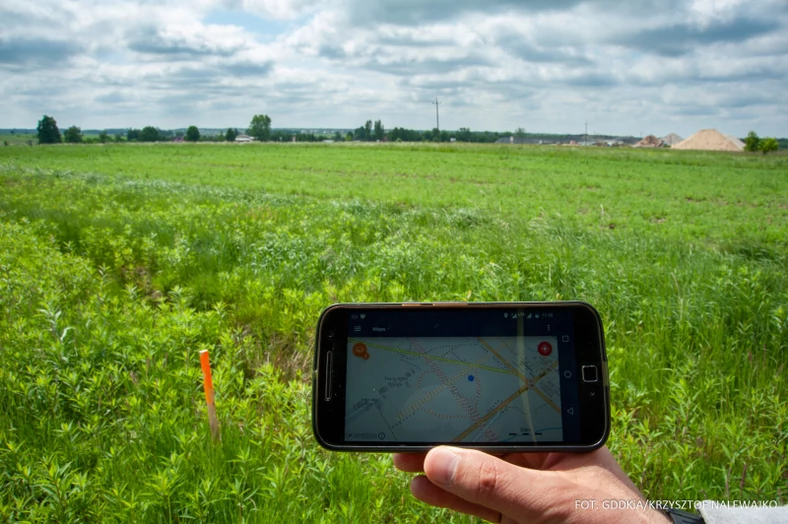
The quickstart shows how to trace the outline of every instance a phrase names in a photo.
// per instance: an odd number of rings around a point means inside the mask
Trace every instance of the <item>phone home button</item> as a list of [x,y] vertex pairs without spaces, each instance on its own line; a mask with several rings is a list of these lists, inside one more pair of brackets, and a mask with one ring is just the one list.
[[598,371],[597,366],[593,365],[585,365],[581,367],[582,378],[583,382],[590,383],[594,383],[598,382]]

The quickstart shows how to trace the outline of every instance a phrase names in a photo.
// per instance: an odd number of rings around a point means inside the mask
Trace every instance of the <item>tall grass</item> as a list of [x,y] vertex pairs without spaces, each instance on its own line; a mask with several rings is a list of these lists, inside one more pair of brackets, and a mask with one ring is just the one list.
[[[379,147],[234,147],[204,146],[10,148],[0,152],[0,392],[0,512],[7,520],[260,521],[404,521],[461,518],[423,506],[409,498],[406,476],[394,472],[388,455],[327,454],[313,442],[309,421],[309,366],[315,321],[322,307],[335,301],[584,299],[596,305],[605,319],[612,383],[614,427],[610,445],[629,473],[651,498],[699,498],[785,501],[788,458],[786,363],[788,192],[784,160],[723,155],[542,149]],[[223,442],[212,445],[201,401],[198,350],[211,350]]]

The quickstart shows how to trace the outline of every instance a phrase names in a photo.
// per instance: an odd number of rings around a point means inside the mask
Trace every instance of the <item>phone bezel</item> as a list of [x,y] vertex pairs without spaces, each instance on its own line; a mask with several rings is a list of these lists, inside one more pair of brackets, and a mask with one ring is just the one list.
[[[585,452],[601,447],[608,439],[610,428],[609,383],[603,328],[600,315],[592,305],[579,301],[556,302],[418,303],[344,303],[334,304],[324,309],[318,321],[313,372],[313,408],[312,412],[313,432],[320,445],[329,450],[342,451],[368,451],[383,452],[424,451],[443,443],[362,442],[344,440],[346,370],[347,366],[347,315],[365,310],[393,309],[408,308],[412,310],[427,308],[432,311],[462,308],[466,310],[498,308],[503,311],[513,308],[523,309],[572,308],[575,355],[575,376],[577,381],[581,437],[578,442],[544,443],[476,443],[458,442],[445,444],[497,452],[529,451],[538,452],[556,451]],[[599,380],[595,383],[582,382],[581,371],[583,365],[596,365],[599,371]],[[328,372],[327,359],[331,359],[331,373]]]

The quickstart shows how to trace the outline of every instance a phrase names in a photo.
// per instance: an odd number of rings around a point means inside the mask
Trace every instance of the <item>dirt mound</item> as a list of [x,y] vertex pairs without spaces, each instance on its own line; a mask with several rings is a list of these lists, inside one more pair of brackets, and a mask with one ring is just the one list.
[[663,147],[663,141],[653,135],[648,135],[633,146],[636,147]]
[[743,142],[737,137],[733,135],[729,134],[725,135],[728,139],[738,147],[739,147],[743,150],[744,146],[745,148],[745,143]]
[[675,133],[671,133],[662,138],[663,144],[670,146],[674,146],[685,139]]
[[673,146],[672,149],[693,150],[728,151],[739,152],[743,150],[743,145],[740,140],[736,143],[726,136],[714,129],[706,129],[700,131],[683,141]]

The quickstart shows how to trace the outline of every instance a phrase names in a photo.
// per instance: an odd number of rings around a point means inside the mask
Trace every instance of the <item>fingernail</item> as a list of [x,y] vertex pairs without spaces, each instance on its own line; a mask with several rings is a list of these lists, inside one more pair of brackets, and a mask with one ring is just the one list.
[[444,485],[450,485],[453,481],[454,476],[459,459],[459,456],[451,449],[444,447],[438,447],[430,452],[430,480],[436,483]]

